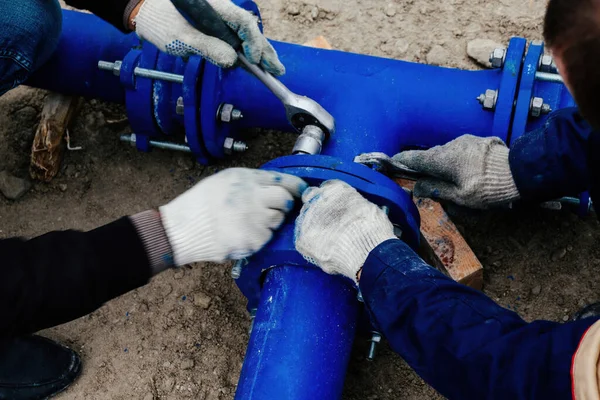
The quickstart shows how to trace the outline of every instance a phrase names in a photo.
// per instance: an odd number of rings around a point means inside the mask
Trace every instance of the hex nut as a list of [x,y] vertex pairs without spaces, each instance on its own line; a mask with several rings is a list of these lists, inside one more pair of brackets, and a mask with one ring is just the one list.
[[177,100],[176,107],[176,114],[179,115],[183,115],[184,113],[184,108],[183,97],[179,97]]
[[542,109],[544,105],[544,99],[539,97],[535,97],[531,99],[530,110],[530,115],[533,117],[539,117],[542,113]]
[[490,61],[492,68],[502,68],[504,64],[506,53],[506,49],[502,48],[497,48],[491,53],[489,62]]
[[234,108],[233,104],[228,104],[226,103],[221,105],[219,109],[219,114],[218,119],[222,122],[228,123],[232,121],[232,115]]
[[230,137],[226,137],[225,139],[223,149],[224,147],[224,153],[227,155],[231,155],[233,152],[234,143],[235,143],[234,139]]
[[480,103],[481,103],[483,108],[487,110],[494,110],[496,105],[498,95],[498,91],[490,89],[488,89],[485,93],[486,94],[482,94],[477,98]]
[[539,71],[549,73],[557,73],[558,70],[556,65],[552,56],[548,55],[543,55],[540,59]]

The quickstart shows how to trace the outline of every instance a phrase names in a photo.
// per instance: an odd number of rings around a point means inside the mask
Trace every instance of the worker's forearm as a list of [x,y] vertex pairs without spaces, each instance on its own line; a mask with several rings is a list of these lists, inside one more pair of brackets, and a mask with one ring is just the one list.
[[364,266],[360,280],[360,288],[375,325],[389,341],[393,349],[400,354],[421,377],[443,395],[451,399],[482,398],[568,398],[571,392],[570,377],[571,360],[583,334],[594,321],[582,321],[563,325],[550,322],[525,323],[517,314],[500,307],[480,292],[456,283],[427,265],[407,246],[399,240],[391,240],[380,245],[370,254]]
[[552,113],[542,127],[526,134],[512,143],[509,158],[512,174],[522,199],[526,201],[536,202],[552,200],[563,196],[576,194],[590,188],[590,175],[589,154],[597,153],[600,149],[592,147],[589,139],[593,129],[579,114],[576,108],[568,108]]
[[138,231],[129,218],[123,218],[112,223],[89,232],[68,231],[51,233],[26,241],[18,239],[8,239],[0,241],[0,255],[3,259],[0,269],[0,336],[29,333],[70,321],[94,311],[107,301],[147,283],[152,275],[149,259]]

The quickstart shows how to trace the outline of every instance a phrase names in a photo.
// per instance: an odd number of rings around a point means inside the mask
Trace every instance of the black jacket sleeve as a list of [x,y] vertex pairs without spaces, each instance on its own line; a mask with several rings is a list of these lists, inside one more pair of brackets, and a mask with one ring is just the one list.
[[129,218],[124,218],[89,232],[68,231],[52,232],[30,240],[11,238],[0,241],[0,336],[10,336],[30,333],[73,320],[94,311],[107,301],[147,283],[152,275],[149,262],[141,240]]
[[105,0],[101,1],[93,0],[64,0],[68,5],[76,8],[89,11],[123,31],[125,30],[123,19],[124,13],[130,0]]

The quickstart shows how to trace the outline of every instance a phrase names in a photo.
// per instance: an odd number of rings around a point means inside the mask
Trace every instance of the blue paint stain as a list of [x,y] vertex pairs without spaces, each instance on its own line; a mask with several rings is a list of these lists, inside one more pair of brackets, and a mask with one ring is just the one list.
[[200,344],[199,343],[195,343],[194,345],[196,348],[200,348]]
[[519,296],[518,295],[516,300],[519,301],[521,300],[521,297]]
[[506,277],[508,278],[508,279],[512,281],[516,280],[515,279],[514,276],[510,275]]
[[126,312],[125,316],[127,317],[125,318],[129,318],[130,314],[129,312]]
[[431,193],[431,197],[434,198],[439,198],[440,194],[439,190],[438,189],[434,189]]
[[124,352],[127,353],[128,352],[128,348],[124,348]]
[[187,299],[187,296],[184,295],[184,297],[183,295],[181,300],[184,301]]

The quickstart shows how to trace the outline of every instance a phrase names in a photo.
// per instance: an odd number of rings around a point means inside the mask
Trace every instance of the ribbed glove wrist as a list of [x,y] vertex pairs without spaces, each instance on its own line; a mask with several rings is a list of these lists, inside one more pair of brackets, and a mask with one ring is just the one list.
[[485,168],[483,176],[483,185],[480,196],[482,204],[489,206],[505,204],[518,200],[520,196],[509,165],[509,149],[504,145],[496,144],[492,144],[488,150],[485,161]]
[[129,217],[139,235],[149,260],[150,265],[153,276],[173,266],[173,251],[168,240],[158,212],[154,210],[142,212]]

